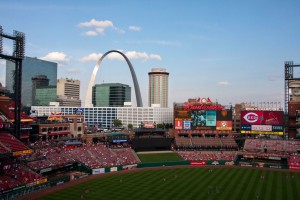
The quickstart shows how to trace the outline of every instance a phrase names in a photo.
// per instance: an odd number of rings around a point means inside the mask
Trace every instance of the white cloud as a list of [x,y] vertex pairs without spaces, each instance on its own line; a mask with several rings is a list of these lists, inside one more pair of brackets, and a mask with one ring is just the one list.
[[94,20],[96,19],[91,19],[90,21],[86,22],[79,23],[78,27],[79,26],[81,28],[89,28],[93,29],[86,32],[85,33],[86,36],[90,36],[103,35],[105,34],[105,30],[110,28],[119,32],[120,33],[124,33],[125,31],[114,26],[112,22],[113,21],[108,20],[100,21]]
[[124,54],[130,59],[142,59],[146,60],[148,59],[161,60],[161,57],[159,55],[153,54],[148,54],[144,52],[130,51]]
[[129,28],[128,26],[129,30],[134,31],[138,31],[136,32],[141,31],[141,27],[135,26],[129,26]]
[[[129,60],[130,59],[139,59],[146,60],[150,59],[157,60],[161,60],[161,59],[160,55],[154,54],[148,54],[145,52],[129,51],[127,52],[123,52]],[[80,59],[81,62],[94,62],[99,60],[103,54],[99,53],[100,54],[94,53],[92,53]],[[118,53],[111,53],[107,55],[107,58],[112,60],[117,59],[117,60],[121,60],[124,58]]]
[[102,28],[113,27],[113,23],[112,22],[108,20],[102,21],[98,21],[94,19],[93,19],[88,22],[84,22],[79,24],[79,27],[93,27]]
[[65,53],[61,52],[51,52],[49,53],[45,56],[40,58],[40,59],[50,61],[56,62],[61,65],[66,65],[68,63],[69,59],[69,58]]
[[219,80],[218,85],[229,85],[229,82],[227,81],[220,81]]
[[84,57],[80,59],[81,62],[85,62],[98,61],[101,57],[103,54],[99,53],[100,54],[93,53],[92,54],[88,54],[90,55]]
[[161,60],[161,57],[159,55],[155,54],[151,54],[149,55],[150,59],[159,60]]
[[84,35],[89,36],[96,36],[99,34],[95,31],[88,31],[84,33],[86,34]]

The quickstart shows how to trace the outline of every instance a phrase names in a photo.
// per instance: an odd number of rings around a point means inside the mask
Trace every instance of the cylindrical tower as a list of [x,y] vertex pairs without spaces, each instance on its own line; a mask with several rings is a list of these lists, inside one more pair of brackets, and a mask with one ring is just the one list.
[[148,73],[149,77],[149,87],[148,106],[151,107],[152,105],[153,104],[160,104],[160,107],[167,108],[168,106],[168,81],[169,73],[163,68],[154,68]]

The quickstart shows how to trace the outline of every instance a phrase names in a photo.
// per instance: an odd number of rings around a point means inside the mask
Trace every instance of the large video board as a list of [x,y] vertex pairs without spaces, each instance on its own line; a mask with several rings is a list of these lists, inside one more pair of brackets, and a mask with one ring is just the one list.
[[242,111],[241,114],[241,133],[250,134],[268,134],[283,135],[284,123],[284,115],[283,111]]
[[[187,112],[175,111],[175,123],[175,129],[183,129],[187,130],[191,129],[204,130],[232,130],[232,111],[228,110],[191,110],[193,111]],[[181,114],[184,113],[184,115]]]

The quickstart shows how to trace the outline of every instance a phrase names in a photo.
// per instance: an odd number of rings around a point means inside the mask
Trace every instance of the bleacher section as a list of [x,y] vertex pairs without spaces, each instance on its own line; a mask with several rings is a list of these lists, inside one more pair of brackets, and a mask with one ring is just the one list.
[[237,150],[238,146],[235,141],[232,137],[224,137],[220,138],[216,137],[194,137],[190,138],[186,137],[176,137],[175,140],[175,146],[176,146],[178,150],[191,149],[201,149],[208,150],[210,149],[215,150],[213,149],[219,150],[223,149],[224,150]]
[[98,145],[89,144],[69,150],[62,148],[48,148],[36,149],[35,152],[27,159],[32,160],[27,165],[36,171],[46,168],[52,167],[53,168],[65,165],[70,163],[79,162],[92,169],[97,168],[116,166],[134,164],[141,162],[136,158],[135,153],[131,148],[110,149],[100,143],[96,144]]
[[237,152],[235,151],[178,151],[178,153],[184,160],[199,161],[218,160],[234,160],[234,159],[237,154]]
[[270,152],[277,152],[296,153],[300,148],[300,141],[290,140],[276,140],[256,139],[246,139],[244,147],[244,151],[257,152],[261,152],[265,151]]
[[300,156],[298,155],[293,155],[295,156],[290,156],[288,160],[289,168],[292,169],[298,169],[299,171],[300,167]]
[[[0,146],[5,147],[3,148],[5,149],[13,152],[20,151],[28,150],[30,149],[21,142],[14,137],[14,136],[7,132],[0,132]],[[1,147],[0,148],[1,150]]]

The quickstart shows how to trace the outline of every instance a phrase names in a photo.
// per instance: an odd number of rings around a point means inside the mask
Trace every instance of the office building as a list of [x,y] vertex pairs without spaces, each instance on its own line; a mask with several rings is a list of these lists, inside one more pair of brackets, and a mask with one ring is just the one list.
[[97,84],[93,86],[92,93],[92,102],[95,108],[96,107],[123,107],[125,102],[130,102],[131,100],[131,87],[127,85],[119,83],[106,83],[102,84]]
[[56,86],[46,86],[42,87],[39,87],[35,89],[35,96],[34,100],[33,105],[38,106],[49,106],[50,104],[50,102],[56,102],[57,100],[56,90]]
[[[22,105],[28,107],[32,105],[33,101],[32,97],[33,95],[33,79],[38,76],[42,76],[40,75],[46,76],[49,81],[49,85],[56,86],[57,74],[57,63],[41,60],[36,58],[26,57],[25,57],[22,63],[22,86],[21,101]],[[14,83],[14,79],[15,63],[10,61],[6,61],[6,88],[10,91],[8,92],[13,93],[14,91],[13,87]]]
[[61,78],[57,80],[57,95],[58,99],[57,101],[59,102],[60,106],[75,106],[79,107],[81,106],[80,93],[80,81],[66,78]]
[[[86,107],[81,109],[84,116],[84,120],[88,127],[93,126],[101,126],[107,128],[111,128],[113,125],[113,120],[117,119],[121,120],[122,126],[126,128],[130,124],[132,124],[134,128],[138,128],[141,124],[141,122],[150,122],[158,124],[168,123],[173,125],[173,108],[143,107]],[[59,113],[61,112],[63,116],[73,114],[78,110],[78,107],[73,107],[51,106],[32,106],[30,110],[35,110],[38,114],[38,116],[47,116],[51,113]]]
[[154,104],[158,104],[163,108],[167,108],[168,106],[168,80],[169,74],[170,73],[166,72],[166,69],[160,68],[154,68],[148,73],[149,77],[149,87],[148,106],[150,107]]
[[[43,75],[38,75],[32,78],[32,105],[37,105],[35,106],[42,105],[36,101],[39,101],[36,98],[36,92],[37,88],[45,87],[49,86],[49,78],[48,80],[47,76]],[[56,88],[54,85],[55,89],[55,93],[56,92]],[[45,104],[48,105],[50,104]],[[55,96],[56,98],[56,95]]]

